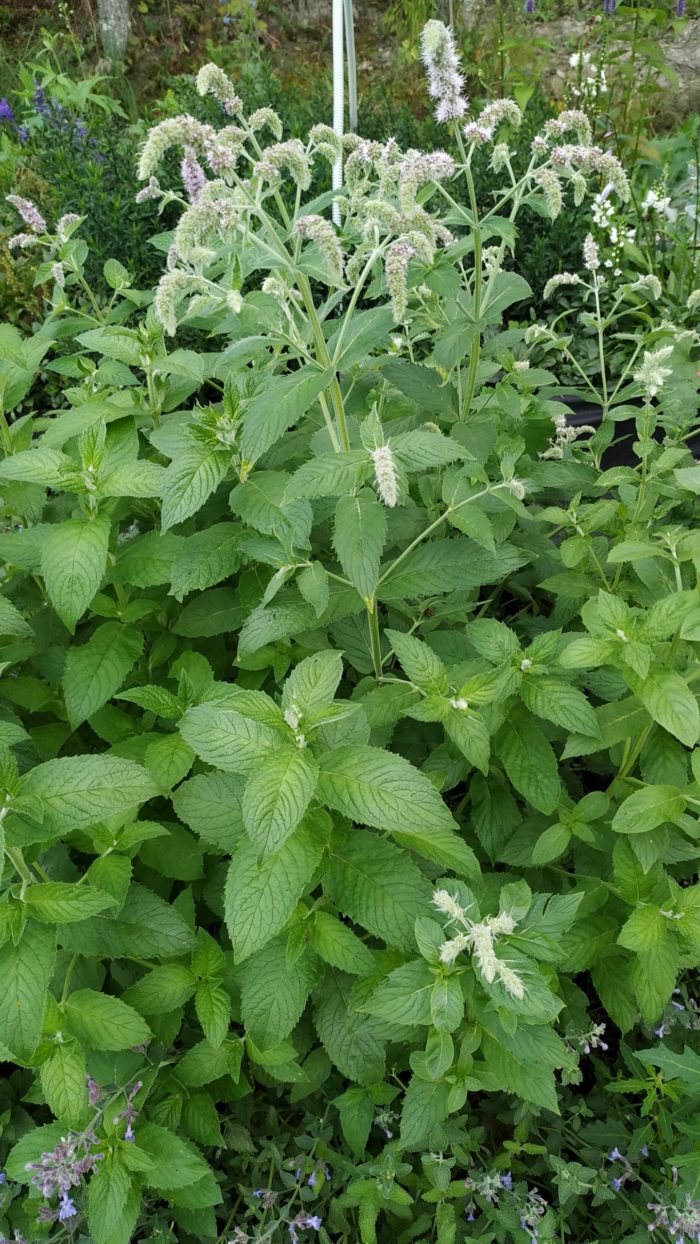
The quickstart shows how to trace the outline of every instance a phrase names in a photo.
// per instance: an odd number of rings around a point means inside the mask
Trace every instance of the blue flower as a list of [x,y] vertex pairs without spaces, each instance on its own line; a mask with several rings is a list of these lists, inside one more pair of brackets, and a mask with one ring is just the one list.
[[501,1176],[501,1183],[503,1187],[508,1191],[512,1191],[513,1183],[512,1175],[510,1171]]
[[74,1216],[76,1216],[78,1211],[66,1191],[61,1194],[61,1200],[58,1218],[59,1218],[59,1221],[64,1221]]
[[11,107],[6,98],[0,98],[0,122],[6,122],[14,123],[14,115]]
[[5,1173],[4,1172],[0,1172],[0,1185],[6,1183],[7,1181],[7,1177]]
[[621,1160],[622,1156],[618,1148],[614,1147],[608,1156],[608,1161],[612,1161]]
[[620,1178],[613,1178],[611,1181],[611,1186],[615,1191],[619,1191],[622,1186],[623,1182],[623,1178],[619,1177]]

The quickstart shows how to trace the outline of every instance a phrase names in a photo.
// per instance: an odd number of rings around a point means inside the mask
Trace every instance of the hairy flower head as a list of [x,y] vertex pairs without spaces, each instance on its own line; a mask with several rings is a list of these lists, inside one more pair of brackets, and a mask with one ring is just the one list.
[[438,20],[429,20],[423,29],[421,45],[423,62],[427,71],[428,89],[429,94],[436,102],[435,116],[439,123],[461,120],[467,110],[467,100],[463,97],[464,78],[461,72],[460,58],[457,52],[451,30]]
[[375,481],[379,495],[386,506],[392,508],[396,506],[398,498],[398,482],[395,461],[391,448],[386,444],[371,451],[371,456],[374,467]]
[[211,94],[222,106],[227,115],[234,115],[242,110],[242,102],[236,93],[232,83],[226,74],[219,67],[212,63],[208,63],[199,70],[196,80],[196,87],[200,96]]
[[14,194],[6,195],[6,201],[15,207],[21,218],[33,233],[38,234],[44,234],[47,230],[47,225],[45,220],[34,203],[30,200]]
[[331,270],[340,283],[343,278],[343,256],[342,249],[333,224],[319,215],[312,214],[298,218],[295,228],[301,237],[308,238],[315,243],[326,259]]

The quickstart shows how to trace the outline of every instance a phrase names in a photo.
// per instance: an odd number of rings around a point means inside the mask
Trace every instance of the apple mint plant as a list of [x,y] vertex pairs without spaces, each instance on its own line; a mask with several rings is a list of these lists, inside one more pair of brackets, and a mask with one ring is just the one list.
[[[4,1061],[0,1230],[16,1241],[402,1242],[676,1240],[697,1234],[698,1006],[692,995],[700,956],[699,818],[700,470],[688,448],[698,412],[698,336],[653,317],[658,281],[614,284],[589,236],[578,272],[550,280],[552,321],[528,324],[529,287],[517,271],[518,236],[528,213],[574,212],[591,191],[628,197],[624,168],[594,144],[585,114],[567,110],[521,151],[517,105],[499,99],[471,119],[451,32],[429,21],[422,49],[446,149],[427,153],[346,137],[339,228],[330,223],[331,191],[309,201],[311,170],[338,159],[340,142],[326,125],[289,141],[269,108],[248,116],[232,82],[213,64],[196,81],[222,107],[219,130],[185,115],[156,124],[140,153],[141,198],[182,209],[175,228],[155,239],[165,266],[156,290],[141,290],[125,255],[104,265],[111,298],[97,298],[85,280],[79,219],[47,223],[22,199],[20,247],[38,246],[55,285],[51,311],[32,339],[0,327],[2,533],[0,765],[4,870],[0,915],[0,1054]],[[600,427],[571,427],[556,372],[563,355],[601,409]],[[578,313],[599,345],[599,371],[577,362],[564,316]],[[606,467],[618,422],[635,420],[634,466]],[[34,405],[39,368],[64,381],[60,407]],[[609,383],[608,350],[627,356]],[[474,173],[482,148],[491,154],[487,178]]]

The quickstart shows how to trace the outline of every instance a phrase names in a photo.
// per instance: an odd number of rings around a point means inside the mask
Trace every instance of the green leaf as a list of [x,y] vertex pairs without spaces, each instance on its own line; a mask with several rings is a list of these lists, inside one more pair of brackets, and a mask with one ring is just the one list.
[[392,1022],[412,1026],[428,1026],[432,1023],[430,998],[435,978],[433,973],[423,960],[416,960],[400,967],[391,972],[372,994],[364,1008],[367,1013]]
[[71,632],[99,589],[106,570],[110,524],[108,518],[99,517],[90,522],[77,519],[50,526],[43,530],[41,545],[41,570],[48,595],[57,614]]
[[313,972],[308,955],[303,955],[291,966],[288,961],[285,938],[277,938],[247,961],[241,977],[241,1012],[245,1030],[259,1050],[264,1051],[280,1044],[294,1029],[305,1007],[313,981]]
[[281,736],[268,727],[231,709],[204,703],[191,709],[180,720],[179,729],[184,739],[200,758],[210,764],[227,772],[246,774],[270,758],[271,753],[281,744]]
[[314,1022],[320,1040],[328,1056],[343,1076],[363,1084],[371,1084],[381,1080],[384,1072],[384,1041],[379,1034],[378,1022],[359,1014],[352,994],[354,979],[334,970],[326,974],[314,995]]
[[195,995],[195,1008],[197,1016],[205,1037],[209,1044],[215,1048],[221,1046],[228,1033],[231,1014],[231,1007],[229,997],[222,988],[205,981],[198,985]]
[[149,1027],[140,1015],[130,1006],[117,998],[88,989],[82,989],[71,994],[63,1006],[67,1029],[91,1050],[123,1050],[147,1042],[151,1035]]
[[333,545],[345,574],[364,600],[372,599],[378,581],[380,560],[386,536],[386,510],[370,489],[366,488],[352,496],[348,495],[340,497],[336,508],[333,535]]
[[152,1160],[152,1165],[144,1174],[143,1178],[146,1185],[168,1195],[171,1191],[195,1184],[210,1173],[210,1169],[194,1144],[176,1136],[172,1131],[148,1121],[139,1128],[138,1146],[145,1151]]
[[391,629],[386,629],[385,634],[409,680],[426,693],[442,696],[446,694],[448,687],[447,674],[443,663],[427,644],[413,637]]
[[547,814],[551,813],[557,805],[560,794],[560,784],[556,756],[550,745],[529,715],[516,709],[510,715],[496,739],[496,750],[504,765],[508,777],[515,789],[538,810]]
[[590,737],[599,737],[600,730],[595,712],[581,691],[560,679],[549,677],[534,677],[524,676],[521,686],[520,693],[525,704],[537,716],[553,722],[567,730]]
[[159,793],[147,771],[134,762],[107,755],[85,755],[57,758],[36,766],[22,778],[20,789],[22,795],[40,800],[44,810],[42,829],[46,831],[46,838],[95,824],[103,818],[108,809],[110,817],[129,810]]
[[214,586],[234,573],[241,563],[241,555],[238,548],[240,537],[240,528],[233,523],[218,523],[192,535],[182,539],[171,569],[171,593],[180,602],[189,592],[200,591]]
[[0,593],[0,635],[4,636],[33,637],[33,632],[31,627],[25,620],[13,603]]
[[338,1109],[343,1136],[354,1156],[360,1160],[364,1157],[366,1147],[375,1114],[375,1108],[369,1095],[362,1088],[350,1087],[332,1103]]
[[433,1129],[447,1118],[448,1108],[449,1085],[444,1081],[430,1082],[422,1080],[415,1075],[411,1079],[404,1097],[401,1116],[400,1135],[402,1145],[410,1149],[417,1148],[427,1142]]
[[296,498],[316,499],[322,497],[335,497],[353,492],[369,479],[372,473],[372,463],[366,450],[349,450],[335,454],[321,455],[306,462],[295,472],[287,486],[286,495],[289,500]]
[[334,697],[343,672],[342,655],[338,652],[324,650],[304,659],[297,664],[285,683],[282,698],[282,709],[294,707],[304,716],[330,703]]
[[364,831],[354,831],[333,845],[331,872],[326,882],[332,898],[339,910],[388,944],[411,953],[415,945],[413,928],[416,917],[430,915],[431,888],[409,856],[388,841]]
[[674,786],[653,785],[637,790],[625,799],[618,809],[612,821],[612,828],[619,833],[629,834],[646,833],[667,822],[677,823],[685,808],[685,799]]
[[65,924],[85,919],[116,905],[113,897],[108,893],[90,886],[60,882],[38,883],[28,887],[24,896],[24,901],[30,915],[43,923]]
[[142,886],[132,885],[121,910],[116,917],[99,916],[68,926],[61,931],[61,941],[65,949],[91,957],[154,959],[179,957],[191,949],[194,939],[193,932],[175,908]]
[[653,669],[644,681],[627,671],[626,676],[630,686],[653,719],[687,746],[692,747],[697,743],[700,736],[700,713],[696,699],[681,676],[673,671]]
[[141,633],[114,622],[108,622],[97,628],[86,644],[69,650],[64,671],[63,682],[64,695],[69,721],[73,729],[90,717],[114,695],[141,654],[143,647],[143,637]]
[[664,1046],[659,1046],[652,1049],[635,1051],[635,1057],[644,1063],[659,1067],[667,1080],[679,1080],[690,1090],[689,1094],[693,1100],[700,1099],[700,1055],[690,1047],[685,1046],[682,1054],[671,1050]]
[[178,817],[183,821],[209,846],[220,852],[232,855],[245,831],[242,812],[244,779],[237,775],[217,773],[196,776],[179,786],[171,796],[173,807]]
[[288,375],[271,377],[267,387],[253,399],[245,414],[241,445],[241,449],[245,460],[250,463],[255,462],[281,437],[283,433],[303,416],[330,381],[332,374],[330,370],[320,372],[309,364]]
[[182,451],[170,464],[164,475],[161,518],[163,532],[180,523],[198,511],[223,480],[229,463],[229,454],[202,444],[197,444]]
[[256,848],[250,840],[244,840],[233,856],[227,878],[224,899],[225,920],[233,946],[236,961],[241,962],[266,945],[286,924],[307,884],[313,875],[321,857],[323,846],[311,822],[301,825],[275,854],[258,863]]
[[29,920],[17,946],[10,941],[0,948],[0,1042],[20,1061],[30,1060],[40,1038],[47,992],[53,969],[55,953],[55,930]]
[[244,791],[244,779],[234,774],[197,774],[172,793],[174,812],[208,845],[231,856],[246,829],[242,817],[242,795]]
[[145,1015],[157,1015],[167,1013],[182,1007],[194,993],[196,984],[193,972],[182,964],[163,964],[150,971],[127,990],[124,995],[124,1001]]
[[245,828],[259,855],[266,856],[278,850],[294,831],[302,819],[315,790],[318,772],[315,762],[299,749],[285,748],[271,753],[261,767],[250,775],[246,784],[242,807]]
[[366,975],[375,972],[375,961],[371,952],[352,929],[330,913],[322,911],[316,911],[311,929],[310,944],[314,951],[328,964],[350,974]]
[[428,841],[432,832],[442,829],[453,830],[456,824],[439,793],[430,781],[401,756],[366,746],[346,746],[332,750],[321,757],[317,796],[330,807],[360,824],[374,827],[387,832],[423,834]]
[[86,1202],[88,1226],[94,1244],[129,1244],[137,1221],[140,1205],[140,1197],[137,1190],[132,1187],[132,1179],[120,1151],[111,1151],[97,1164],[88,1184]]
[[87,1078],[85,1055],[76,1041],[64,1041],[56,1045],[49,1057],[42,1064],[40,1074],[41,1087],[48,1105],[55,1117],[70,1128],[77,1129],[85,1122],[88,1106],[86,1086]]

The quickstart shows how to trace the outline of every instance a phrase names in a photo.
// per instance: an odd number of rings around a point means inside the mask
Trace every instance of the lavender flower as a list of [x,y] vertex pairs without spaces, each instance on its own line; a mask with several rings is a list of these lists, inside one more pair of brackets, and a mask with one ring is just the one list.
[[138,1112],[133,1104],[133,1100],[142,1087],[142,1081],[137,1081],[132,1087],[128,1094],[125,1107],[112,1121],[115,1125],[122,1120],[125,1120],[127,1125],[125,1131],[124,1140],[129,1141],[135,1141],[135,1136],[133,1125],[134,1121],[138,1116]]
[[604,0],[604,4],[603,8],[605,15],[611,16],[615,14],[616,8],[616,0]]
[[206,182],[206,178],[203,170],[196,158],[194,150],[186,146],[180,168],[182,182],[188,197],[190,204],[196,203]]
[[59,1194],[59,1208],[57,1214],[48,1207],[44,1207],[44,1221],[50,1221],[57,1217],[60,1222],[76,1216],[77,1211],[69,1194],[72,1188],[77,1188],[86,1175],[93,1172],[98,1161],[103,1160],[104,1154],[93,1152],[93,1146],[98,1144],[97,1138],[91,1130],[81,1134],[70,1132],[51,1151],[43,1153],[38,1161],[27,1163],[25,1169],[32,1172],[31,1182],[47,1200]]
[[428,81],[428,93],[436,102],[436,120],[440,123],[460,120],[466,113],[468,104],[462,93],[464,82],[459,56],[456,50],[452,31],[440,21],[432,20],[425,24],[422,35],[422,59],[427,71]]
[[686,0],[677,0],[675,12],[675,16],[679,19],[685,17],[686,13]]
[[34,203],[23,197],[11,194],[6,196],[6,201],[15,207],[24,222],[33,233],[38,234],[46,233],[47,225]]
[[14,124],[14,115],[11,107],[6,98],[0,98],[0,123],[5,122],[9,122],[10,124]]
[[530,15],[534,14],[535,10],[535,0],[524,0],[523,10],[526,14]]

